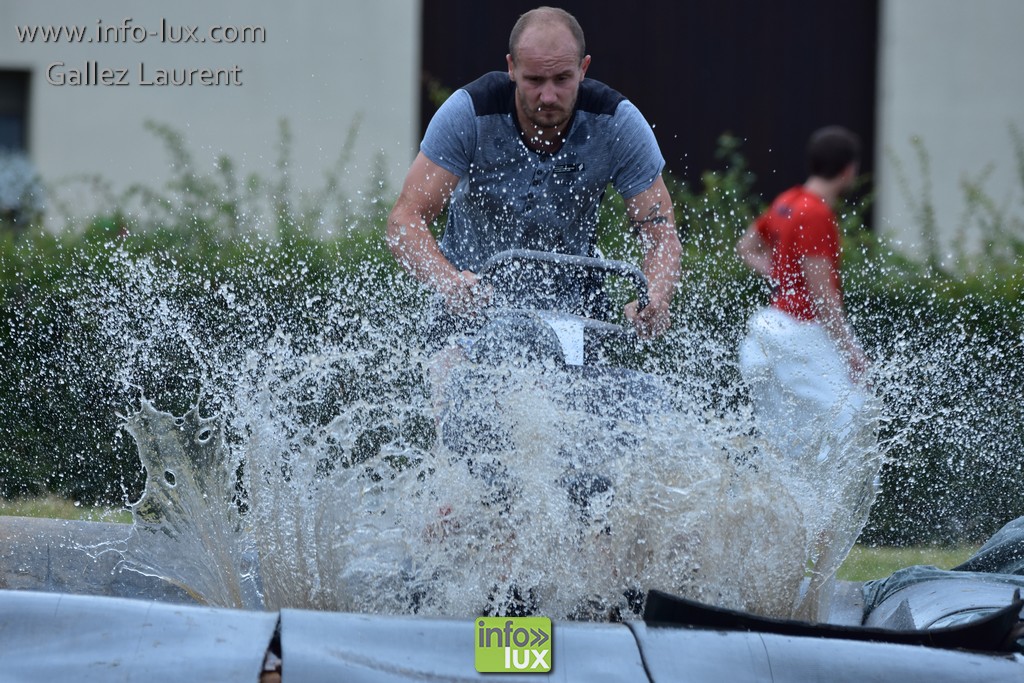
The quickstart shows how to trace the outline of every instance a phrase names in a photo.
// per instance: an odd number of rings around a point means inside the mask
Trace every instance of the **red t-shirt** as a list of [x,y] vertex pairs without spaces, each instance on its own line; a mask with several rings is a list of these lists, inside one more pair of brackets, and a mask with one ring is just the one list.
[[757,232],[772,248],[772,268],[771,279],[774,286],[771,305],[802,320],[814,320],[816,316],[803,273],[802,261],[805,256],[820,256],[829,259],[833,267],[833,284],[841,294],[841,284],[839,278],[840,246],[838,225],[835,214],[823,198],[800,185],[780,194],[770,207],[755,222]]

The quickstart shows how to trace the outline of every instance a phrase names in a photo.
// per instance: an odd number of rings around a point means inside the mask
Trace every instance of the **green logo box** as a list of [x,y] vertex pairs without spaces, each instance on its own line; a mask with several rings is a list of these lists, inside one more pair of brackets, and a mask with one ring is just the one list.
[[552,629],[551,620],[546,617],[480,617],[475,620],[474,642],[475,646],[475,666],[477,671],[483,673],[550,673],[553,664]]

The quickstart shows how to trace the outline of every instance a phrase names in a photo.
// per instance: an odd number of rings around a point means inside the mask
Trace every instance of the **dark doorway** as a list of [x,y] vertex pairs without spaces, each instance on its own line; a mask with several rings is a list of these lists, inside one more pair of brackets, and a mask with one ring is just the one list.
[[[756,190],[766,198],[805,178],[804,145],[811,131],[826,124],[843,124],[859,133],[864,143],[864,173],[873,169],[878,0],[831,4],[807,0],[778,3],[750,0],[655,1],[612,4],[566,0],[557,5],[576,15],[586,34],[587,52],[594,57],[588,75],[621,91],[639,107],[653,126],[671,173],[696,183],[702,171],[722,166],[715,156],[719,136],[727,131],[743,141],[741,149],[757,179]],[[437,107],[429,94],[429,82],[452,90],[491,70],[505,70],[508,34],[518,16],[539,3],[514,0],[496,3],[473,0],[423,0],[423,70],[422,127]]]

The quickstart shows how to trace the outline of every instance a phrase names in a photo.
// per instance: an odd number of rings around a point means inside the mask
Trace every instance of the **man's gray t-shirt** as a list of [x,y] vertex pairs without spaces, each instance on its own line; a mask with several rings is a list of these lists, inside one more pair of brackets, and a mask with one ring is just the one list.
[[447,224],[440,245],[445,256],[459,269],[477,271],[487,258],[500,251],[519,248],[592,256],[601,201],[609,183],[627,200],[652,186],[665,164],[650,125],[634,105],[610,87],[587,78],[580,85],[575,112],[562,148],[555,154],[533,152],[523,143],[515,113],[514,84],[505,72],[492,72],[456,91],[433,116],[420,147],[427,158],[460,178],[451,200]]

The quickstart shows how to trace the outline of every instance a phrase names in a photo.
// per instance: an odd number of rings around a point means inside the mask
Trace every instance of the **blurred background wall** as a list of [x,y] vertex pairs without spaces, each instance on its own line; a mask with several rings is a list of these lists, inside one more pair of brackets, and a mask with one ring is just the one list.
[[[383,164],[389,182],[398,184],[419,140],[415,114],[418,85],[420,0],[359,1],[303,0],[291,3],[182,0],[172,3],[143,3],[109,0],[85,3],[74,0],[10,0],[0,6],[0,145],[25,148],[45,179],[51,182],[79,174],[101,174],[119,189],[138,181],[155,187],[170,174],[169,159],[159,140],[143,126],[148,119],[181,132],[199,167],[210,169],[218,155],[227,154],[238,164],[241,177],[251,172],[266,173],[280,156],[280,122],[286,119],[291,135],[291,180],[294,187],[314,186],[341,155],[350,127],[358,126],[345,181],[362,190],[375,165]],[[156,80],[158,69],[234,69],[234,85],[143,85]],[[72,79],[72,71],[86,71],[91,63],[113,71],[127,69],[126,85],[55,85],[48,80]],[[24,35],[25,27],[82,27],[86,31],[80,42],[63,34],[47,43],[40,34],[31,42]],[[87,210],[90,197],[81,196],[82,210]],[[161,24],[165,25],[168,42],[162,42]]]
[[[287,120],[292,136],[291,176],[295,187],[314,185],[342,153],[350,129],[357,127],[343,180],[359,191],[379,166],[391,192],[395,193],[439,96],[489,70],[504,68],[508,32],[516,17],[536,2],[481,3],[470,0],[303,0],[286,5],[266,1],[149,3],[9,0],[0,6],[0,146],[24,149],[50,183],[77,174],[101,174],[119,188],[137,181],[156,184],[169,173],[167,153],[143,122],[157,121],[181,131],[200,164],[227,153],[247,170],[264,171],[279,158],[280,121]],[[980,182],[987,196],[1004,206],[1022,201],[1022,165],[1012,131],[1024,129],[1024,40],[1024,4],[1016,0],[865,0],[849,3],[720,0],[683,3],[655,0],[625,5],[568,0],[560,4],[581,19],[594,60],[590,72],[632,98],[653,124],[673,175],[697,183],[703,170],[724,166],[716,156],[720,134],[736,136],[764,199],[804,179],[803,146],[811,130],[836,122],[857,130],[866,142],[864,168],[876,197],[869,223],[914,256],[926,249],[921,233],[922,205],[929,199],[940,244],[972,245],[982,239],[972,218],[978,211],[965,198],[964,180]],[[238,67],[239,85],[143,86],[140,71]],[[128,69],[128,86],[52,85],[46,73],[58,61],[62,72],[89,68]],[[85,28],[85,40],[25,38],[24,27],[77,27]],[[207,42],[160,42],[161,21],[185,37],[190,26]],[[234,43],[212,43],[214,26],[238,29]],[[134,43],[139,26],[153,35]],[[76,202],[86,212],[90,199],[87,193]],[[921,168],[920,150],[927,152],[927,169]],[[102,27],[109,42],[95,41]]]

